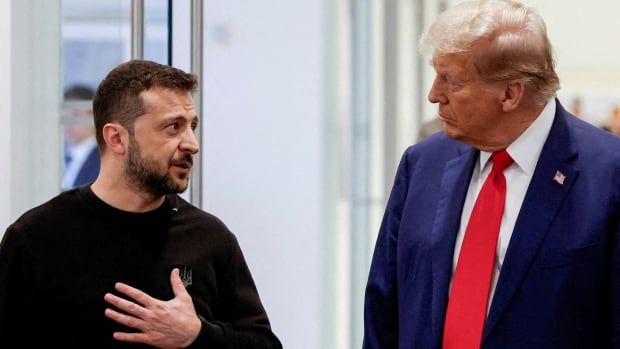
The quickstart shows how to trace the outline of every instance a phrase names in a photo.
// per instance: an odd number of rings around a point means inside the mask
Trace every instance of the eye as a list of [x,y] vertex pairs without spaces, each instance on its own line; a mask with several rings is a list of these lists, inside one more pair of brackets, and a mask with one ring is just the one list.
[[180,128],[180,123],[176,122],[169,124],[166,126],[166,130],[167,130],[171,132],[175,132],[179,130]]
[[196,130],[198,124],[197,122],[193,122],[191,125],[192,130]]
[[451,91],[452,89],[453,91],[461,89],[464,85],[461,81],[448,77],[447,76],[446,81]]
[[447,75],[444,78],[446,82],[450,85],[458,85],[458,81],[452,77]]

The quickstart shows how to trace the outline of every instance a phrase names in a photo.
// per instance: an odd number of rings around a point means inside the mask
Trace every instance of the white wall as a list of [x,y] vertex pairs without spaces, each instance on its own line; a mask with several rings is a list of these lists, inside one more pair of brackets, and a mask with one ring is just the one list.
[[546,22],[549,36],[555,51],[558,73],[562,87],[558,94],[564,106],[568,108],[573,97],[578,96],[583,98],[584,119],[598,125],[604,123],[613,105],[620,105],[620,42],[618,38],[620,34],[620,0],[573,1],[531,0],[527,2],[538,9]]
[[10,86],[11,78],[11,1],[0,1],[0,106],[0,122],[3,126],[0,130],[0,166],[0,202],[0,238],[4,233],[5,229],[10,223],[10,195],[8,195],[9,186],[11,181],[10,161],[11,125],[11,90]]
[[1,153],[0,158],[0,187],[2,191],[0,202],[0,219],[2,235],[7,226],[26,210],[49,199],[59,192],[60,153],[59,140],[60,81],[60,0],[14,0],[0,2],[0,40],[3,46],[0,52],[0,67],[2,74],[0,80],[0,112],[3,122],[0,144]]
[[60,172],[59,119],[61,92],[60,56],[61,54],[60,35],[61,13],[60,0],[47,1],[43,0],[12,0],[12,19],[18,19],[12,22],[11,70],[12,74],[11,85],[12,92],[11,115],[12,136],[11,143],[11,213],[15,218],[29,208],[48,200],[59,192]]
[[221,1],[205,1],[204,95],[203,124],[203,168],[205,209],[219,216],[238,237],[275,331],[286,348],[315,349],[320,347],[320,245],[321,143],[321,51],[322,29],[320,0],[304,1],[271,0],[254,2],[237,0]]

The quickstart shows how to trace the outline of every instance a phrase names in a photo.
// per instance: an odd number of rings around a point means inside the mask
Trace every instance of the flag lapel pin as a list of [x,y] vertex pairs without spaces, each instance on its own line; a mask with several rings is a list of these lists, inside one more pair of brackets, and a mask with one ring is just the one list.
[[563,185],[566,178],[566,177],[563,173],[558,170],[555,174],[553,178],[554,181],[561,185]]

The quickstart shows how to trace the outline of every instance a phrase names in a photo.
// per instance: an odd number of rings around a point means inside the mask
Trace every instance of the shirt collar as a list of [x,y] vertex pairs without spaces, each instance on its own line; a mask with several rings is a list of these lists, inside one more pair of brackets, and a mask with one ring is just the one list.
[[[530,177],[533,173],[535,168],[543,146],[549,134],[554,119],[556,107],[556,102],[553,97],[547,103],[539,115],[519,137],[508,146],[506,150],[513,160],[516,165]],[[479,169],[481,173],[492,155],[492,152],[480,151],[479,162]]]

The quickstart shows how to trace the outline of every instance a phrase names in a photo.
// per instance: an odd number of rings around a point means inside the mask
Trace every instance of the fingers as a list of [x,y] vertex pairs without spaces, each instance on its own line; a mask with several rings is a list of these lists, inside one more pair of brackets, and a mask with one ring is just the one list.
[[105,309],[105,316],[122,325],[137,330],[137,333],[119,332],[114,332],[113,336],[116,340],[125,342],[140,343],[163,348],[181,347],[192,341],[199,333],[201,324],[195,312],[192,300],[184,285],[178,268],[174,268],[169,276],[174,298],[167,301],[157,299],[140,290],[120,282],[115,284],[115,289],[122,294],[118,296],[109,292],[104,296],[104,300],[115,308]]
[[118,323],[126,326],[132,328],[143,330],[144,321],[138,318],[124,314],[108,308],[104,311],[105,316],[113,320]]
[[180,277],[179,270],[178,268],[174,268],[171,273],[170,278],[170,280],[173,292],[175,296],[175,297],[188,295],[188,293],[185,287],[181,278]]
[[104,295],[104,300],[115,307],[129,314],[140,318],[144,318],[146,314],[146,309],[139,305],[135,303],[122,298],[117,296],[113,294],[108,293]]
[[136,343],[145,343],[145,344],[149,343],[149,338],[146,334],[142,333],[132,333],[118,332],[114,332],[113,334],[113,338],[120,341]]
[[149,307],[155,300],[147,294],[135,288],[120,282],[115,284],[115,289],[125,295],[129,297],[145,307]]

